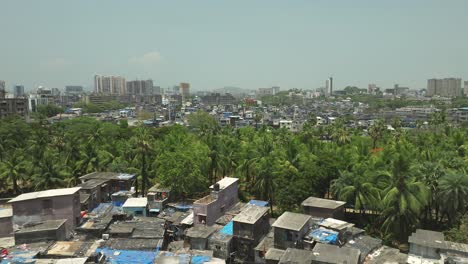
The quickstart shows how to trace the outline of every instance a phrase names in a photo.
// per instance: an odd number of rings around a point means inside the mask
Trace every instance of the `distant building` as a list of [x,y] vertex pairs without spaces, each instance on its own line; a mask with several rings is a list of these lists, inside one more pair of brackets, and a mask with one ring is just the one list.
[[153,81],[150,79],[146,80],[136,80],[127,82],[126,87],[126,94],[133,95],[148,95],[153,93]]
[[325,92],[325,96],[331,96],[333,93],[333,79],[334,78],[330,77],[326,80]]
[[188,83],[180,83],[180,92],[182,96],[182,100],[184,101],[187,101],[190,97],[190,84]]
[[369,84],[368,87],[368,93],[371,94],[375,94],[381,89],[375,84]]
[[5,96],[0,89],[0,119],[8,116],[15,115],[21,116],[23,117],[27,116],[28,112],[28,99],[24,98],[5,98]]
[[409,92],[409,88],[407,87],[402,87],[398,85],[400,84],[395,84],[393,89],[394,95],[400,95],[407,94]]
[[216,93],[212,93],[208,95],[206,95],[201,97],[202,102],[207,105],[224,105],[233,104],[235,103],[236,99],[235,97],[228,93],[224,94]]
[[13,89],[14,89],[13,93],[15,98],[22,97],[25,95],[24,90],[24,86],[22,85],[15,85]]
[[467,96],[468,96],[468,81],[465,81],[464,84],[464,95]]
[[94,79],[95,93],[109,95],[122,95],[126,93],[126,83],[125,78],[118,76],[107,76],[95,75]]
[[445,78],[443,79],[428,79],[426,96],[430,97],[434,96],[449,97],[454,97],[461,96],[461,78]]
[[65,93],[68,94],[73,95],[78,94],[82,94],[83,92],[83,88],[82,86],[78,86],[72,85],[70,86],[66,86],[65,89]]
[[259,98],[265,96],[271,95],[275,95],[280,92],[280,87],[278,86],[274,86],[270,88],[259,88],[256,93],[258,99]]

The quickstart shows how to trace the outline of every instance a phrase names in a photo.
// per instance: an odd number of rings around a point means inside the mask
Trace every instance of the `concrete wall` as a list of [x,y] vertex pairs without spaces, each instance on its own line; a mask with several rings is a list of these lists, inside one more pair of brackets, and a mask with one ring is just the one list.
[[12,216],[8,216],[10,217],[4,217],[0,218],[0,238],[3,237],[11,237],[13,234],[13,229]]
[[[302,248],[302,239],[307,232],[309,228],[309,224],[306,224],[299,232],[291,230],[288,230],[280,228],[274,227],[274,247],[280,249],[286,250],[288,248]],[[288,233],[290,233],[290,239],[288,239]]]
[[332,218],[344,220],[344,205],[334,210],[333,209],[321,208],[305,206],[303,207],[305,214],[307,214],[315,217],[326,218]]
[[208,241],[208,250],[212,250],[213,252],[213,256],[217,258],[226,259],[230,257],[230,253],[232,252],[232,236],[228,235],[224,235],[229,238],[223,241],[222,241],[214,236],[210,237]]
[[[217,219],[223,215],[227,210],[238,202],[238,182],[236,182],[219,191],[217,195],[217,199],[209,203],[199,203],[195,202],[193,205],[194,219],[194,225],[198,225],[203,224],[200,220],[198,216],[199,214],[206,215],[206,225],[210,226],[214,224]],[[211,195],[213,196],[213,191]]]
[[424,258],[440,259],[440,254],[437,252],[438,250],[434,248],[430,247],[423,246],[412,243],[410,243],[410,248],[409,253],[412,254],[419,256],[426,257]]
[[[147,216],[147,212],[146,208],[142,207],[124,207],[123,210],[126,214],[137,216]],[[138,214],[139,213],[141,214]]]
[[[78,225],[81,218],[80,211],[81,208],[80,203],[79,194],[78,192],[73,195],[60,196],[47,198],[42,198],[20,201],[11,203],[13,210],[13,223],[15,224],[22,225],[26,223],[43,221],[48,220],[67,219],[67,230],[71,231]],[[43,201],[48,199],[52,200],[52,209],[43,209]]]
[[54,230],[42,230],[34,232],[16,233],[14,234],[15,240],[15,244],[20,244],[38,242],[46,240],[62,241],[66,240],[68,236],[67,235],[66,226],[65,224]]
[[260,239],[268,233],[270,229],[269,216],[269,214],[266,214],[266,215],[259,219],[258,220],[255,224],[250,224],[242,223],[234,221],[233,224],[233,231],[234,236],[236,236],[246,238],[253,240],[257,243],[261,240]]
[[208,239],[200,238],[189,238],[190,245],[190,249],[200,250],[204,250],[207,249]]

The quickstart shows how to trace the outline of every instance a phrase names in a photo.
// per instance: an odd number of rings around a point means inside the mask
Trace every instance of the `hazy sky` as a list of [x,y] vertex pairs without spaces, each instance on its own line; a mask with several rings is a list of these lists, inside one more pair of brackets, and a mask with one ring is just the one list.
[[155,84],[165,87],[184,81],[191,83],[193,90],[209,90],[225,86],[234,86],[253,89],[278,85],[285,89],[294,87],[308,89],[323,86],[327,77],[333,74],[336,90],[350,84],[365,87],[371,82],[387,89],[395,83],[413,88],[424,88],[428,77],[460,77],[468,80],[468,0],[243,0],[230,1],[210,0],[165,1],[115,0],[0,0],[0,80],[5,80],[9,89],[15,82],[31,89],[39,85],[62,88],[66,85],[74,84],[92,87],[94,74],[121,75],[129,79],[153,78]]

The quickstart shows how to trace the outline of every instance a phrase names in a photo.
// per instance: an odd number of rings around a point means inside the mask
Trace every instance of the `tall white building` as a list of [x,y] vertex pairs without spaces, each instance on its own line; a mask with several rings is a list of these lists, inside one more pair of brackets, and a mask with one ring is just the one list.
[[334,78],[330,77],[326,80],[325,91],[325,96],[331,96],[333,93],[333,79]]
[[113,95],[122,95],[126,94],[126,83],[125,78],[118,76],[107,76],[95,75],[94,80],[95,88],[95,92],[100,94]]

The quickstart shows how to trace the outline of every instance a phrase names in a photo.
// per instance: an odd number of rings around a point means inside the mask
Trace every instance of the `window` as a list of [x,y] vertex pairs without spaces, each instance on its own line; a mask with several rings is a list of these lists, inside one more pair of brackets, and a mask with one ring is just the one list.
[[206,224],[206,216],[202,215],[198,215],[198,222],[204,224]]
[[135,211],[135,215],[143,215],[143,211]]
[[286,236],[286,240],[289,241],[293,241],[293,233],[291,231],[287,231]]

